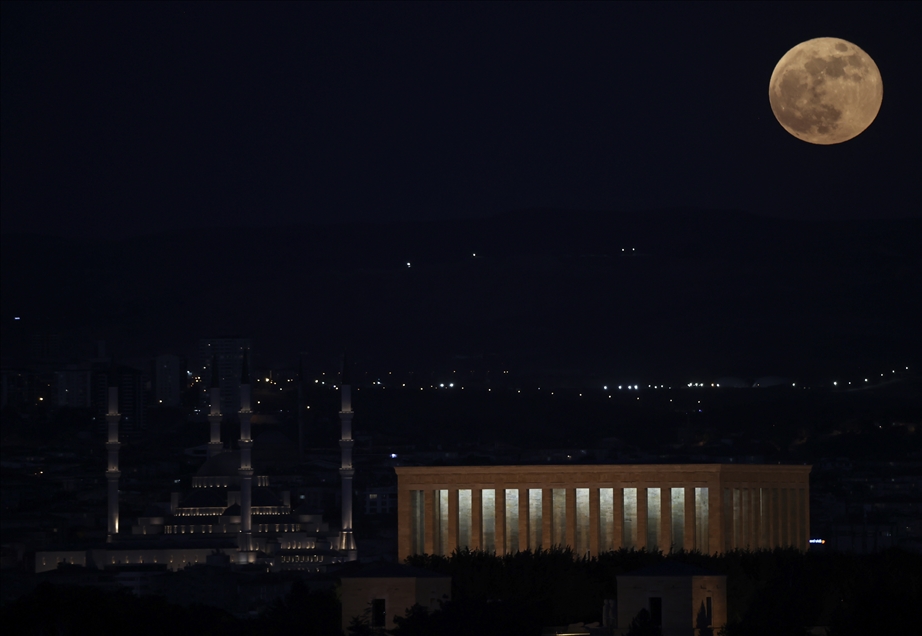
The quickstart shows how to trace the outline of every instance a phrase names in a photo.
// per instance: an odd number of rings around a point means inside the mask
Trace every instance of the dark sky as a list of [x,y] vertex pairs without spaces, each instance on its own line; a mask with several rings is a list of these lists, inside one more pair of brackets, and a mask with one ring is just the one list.
[[[2,230],[116,237],[181,228],[420,218],[461,218],[535,207],[635,212],[676,206],[742,210],[768,215],[822,219],[916,216],[920,208],[922,86],[919,49],[922,3],[442,3],[303,3],[2,3]],[[856,42],[876,61],[884,80],[884,102],[875,123],[859,137],[838,146],[814,146],[795,139],[775,122],[766,91],[776,61],[796,43],[823,35]]]

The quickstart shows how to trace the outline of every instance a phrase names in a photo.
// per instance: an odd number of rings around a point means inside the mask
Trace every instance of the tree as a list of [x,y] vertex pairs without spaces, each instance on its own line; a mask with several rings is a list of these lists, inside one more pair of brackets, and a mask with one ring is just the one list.
[[351,636],[373,636],[375,632],[366,619],[359,616],[353,616],[347,629],[347,633]]
[[662,634],[660,626],[654,624],[650,613],[647,609],[643,608],[638,613],[631,622],[626,636],[661,636]]

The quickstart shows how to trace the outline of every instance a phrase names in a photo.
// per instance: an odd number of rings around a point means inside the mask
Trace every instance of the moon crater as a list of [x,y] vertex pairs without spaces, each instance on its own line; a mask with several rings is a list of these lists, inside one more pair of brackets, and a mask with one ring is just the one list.
[[882,101],[882,81],[879,70],[871,57],[854,44],[837,38],[816,38],[802,43],[789,50],[777,64],[772,74],[769,90],[770,103],[776,119],[790,134],[807,142],[826,145],[844,142],[863,132],[875,119]]

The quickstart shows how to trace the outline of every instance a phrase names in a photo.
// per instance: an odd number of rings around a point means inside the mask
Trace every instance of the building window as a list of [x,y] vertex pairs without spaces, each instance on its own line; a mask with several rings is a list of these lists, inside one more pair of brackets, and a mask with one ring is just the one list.
[[495,512],[496,508],[495,501],[495,489],[482,489],[482,530],[483,542],[482,549],[487,553],[496,551],[495,538]]
[[623,488],[623,530],[622,545],[628,549],[632,549],[636,547],[637,541],[637,488]]
[[783,547],[787,547],[791,545],[789,528],[791,519],[790,517],[789,498],[789,488],[780,488],[781,500],[781,544]]
[[651,617],[651,622],[653,626],[660,627],[662,626],[662,597],[649,597],[649,609]]
[[422,554],[425,550],[425,526],[424,493],[422,490],[410,490],[411,518],[411,554]]
[[671,530],[672,528],[671,549],[678,552],[684,548],[684,528],[685,506],[685,488],[671,488]]
[[589,549],[589,488],[575,488],[576,502],[576,528],[575,547],[577,555],[581,556],[586,554]]
[[529,489],[528,493],[529,499],[529,547],[534,550],[542,545],[542,533],[543,529],[542,508],[542,489]]
[[712,597],[708,596],[706,598],[705,613],[707,622],[707,626],[711,626],[713,622],[712,617]]
[[386,627],[386,604],[385,599],[373,599],[371,611],[371,626],[374,628],[382,628]]
[[659,539],[661,516],[661,488],[647,488],[647,528],[646,547],[648,551],[655,551],[659,549]]
[[435,494],[438,499],[436,503],[436,507],[439,516],[437,525],[438,537],[436,552],[441,555],[450,554],[454,546],[448,546],[449,522],[448,518],[449,516],[448,508],[449,510],[448,490],[445,489],[441,490],[437,490]]
[[745,542],[743,539],[743,519],[744,515],[742,494],[741,489],[735,488],[732,491],[733,536],[733,542],[730,548],[741,548],[745,547]]
[[460,548],[469,548],[471,544],[472,518],[472,491],[469,489],[459,489],[458,494],[459,499],[458,540]]
[[563,547],[567,545],[566,528],[566,489],[552,489],[552,545]]
[[696,549],[705,554],[710,554],[709,547],[709,502],[708,498],[709,494],[708,488],[695,488],[695,545]]
[[599,488],[600,534],[600,551],[604,552],[612,550],[618,547],[614,542],[613,530],[614,528],[614,488]]
[[515,553],[519,551],[519,493],[518,489],[505,489],[505,551],[508,553]]

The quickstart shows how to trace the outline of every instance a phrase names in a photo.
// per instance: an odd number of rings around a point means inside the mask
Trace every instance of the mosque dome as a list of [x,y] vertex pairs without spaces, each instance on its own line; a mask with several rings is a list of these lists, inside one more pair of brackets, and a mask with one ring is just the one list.
[[240,467],[240,451],[226,451],[208,458],[195,474],[198,476],[238,476]]

